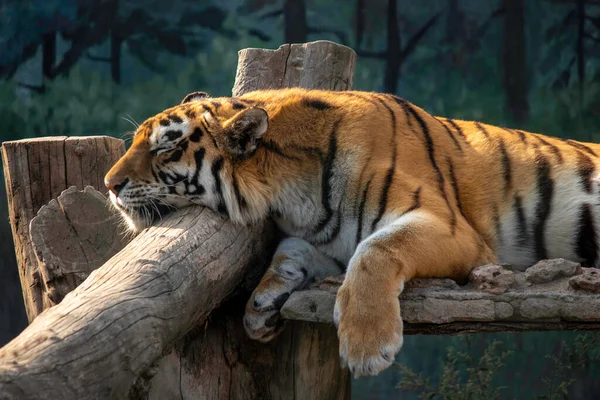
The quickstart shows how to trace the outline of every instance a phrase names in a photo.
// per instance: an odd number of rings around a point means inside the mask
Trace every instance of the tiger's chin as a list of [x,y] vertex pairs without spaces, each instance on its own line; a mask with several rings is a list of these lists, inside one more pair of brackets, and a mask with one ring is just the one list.
[[111,198],[113,206],[119,211],[130,232],[136,234],[160,221],[175,210],[175,208],[164,204],[150,203],[139,206],[124,206],[115,201]]

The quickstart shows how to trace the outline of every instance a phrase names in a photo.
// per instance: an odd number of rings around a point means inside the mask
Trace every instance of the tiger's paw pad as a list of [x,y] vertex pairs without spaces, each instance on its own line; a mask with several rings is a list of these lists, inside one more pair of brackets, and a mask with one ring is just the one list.
[[[355,378],[367,375],[376,375],[387,368],[394,362],[395,356],[400,350],[403,344],[402,325],[398,306],[394,306],[392,302],[387,309],[383,307],[378,310],[386,310],[376,317],[372,313],[356,312],[358,308],[347,305],[343,308],[337,300],[334,315],[334,320],[338,329],[338,336],[340,343],[340,357],[342,366],[347,366]],[[390,309],[396,311],[390,313]]]
[[247,334],[251,339],[263,342],[267,342],[273,339],[282,331],[284,323],[280,316],[280,310],[290,294],[286,293],[274,296],[268,292],[263,295],[253,295],[249,300],[247,304],[245,314],[243,320],[243,324]]

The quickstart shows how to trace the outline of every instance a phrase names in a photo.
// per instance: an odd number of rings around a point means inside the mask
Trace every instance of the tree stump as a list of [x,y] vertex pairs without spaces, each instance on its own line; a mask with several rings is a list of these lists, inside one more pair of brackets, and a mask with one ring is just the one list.
[[102,265],[121,250],[130,241],[123,231],[123,222],[118,212],[109,205],[107,198],[90,186],[81,191],[72,186],[55,199],[51,200],[48,205],[42,206],[37,215],[30,223],[31,241],[38,263],[39,270],[44,286],[44,292],[53,306],[61,302],[65,295],[81,284],[91,272]]
[[291,87],[300,87],[308,89],[351,90],[356,58],[356,54],[351,48],[327,41],[316,41],[303,44],[285,44],[274,50],[252,48],[240,50],[238,54],[238,65],[235,82],[232,92],[235,97],[254,90],[265,89],[275,89]]
[[39,313],[53,304],[43,293],[45,289],[34,250],[31,244],[29,224],[40,208],[54,198],[58,197],[62,191],[72,186],[82,189],[88,185],[103,191],[104,187],[103,178],[107,171],[126,152],[123,140],[102,136],[90,137],[55,137],[31,139],[4,142],[2,146],[2,154],[8,201],[9,213],[25,306],[29,322],[33,320]]

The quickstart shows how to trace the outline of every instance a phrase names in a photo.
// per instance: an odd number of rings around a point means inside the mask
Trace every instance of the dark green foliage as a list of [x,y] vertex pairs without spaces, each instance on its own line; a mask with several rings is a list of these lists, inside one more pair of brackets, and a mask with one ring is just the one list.
[[473,338],[469,336],[462,336],[466,349],[461,351],[453,347],[448,348],[447,355],[438,387],[433,387],[429,378],[423,378],[422,374],[418,375],[409,368],[401,364],[396,364],[402,375],[402,379],[399,385],[401,389],[410,392],[420,392],[419,399],[432,399],[437,398],[446,400],[473,399],[499,399],[501,391],[506,387],[494,385],[494,379],[504,364],[504,360],[511,355],[513,351],[500,351],[501,341],[493,340],[479,357],[473,355],[472,342]]
[[482,334],[446,337],[407,336],[393,372],[386,371],[380,376],[373,378],[362,378],[355,382],[353,389],[354,398],[387,399],[395,386],[402,399],[471,400],[516,399],[587,399],[589,395],[600,391],[600,382],[595,378],[600,370],[600,335],[596,333],[556,332],[529,332],[523,333]]

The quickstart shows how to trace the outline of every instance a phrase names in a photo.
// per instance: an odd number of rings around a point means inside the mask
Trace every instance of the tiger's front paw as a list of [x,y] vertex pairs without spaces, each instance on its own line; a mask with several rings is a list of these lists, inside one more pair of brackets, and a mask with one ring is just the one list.
[[337,295],[334,313],[334,321],[338,329],[338,336],[340,344],[340,354],[342,366],[347,366],[355,378],[364,375],[376,375],[388,367],[393,363],[396,354],[400,351],[403,341],[402,329],[403,325],[400,315],[400,310],[398,298],[393,296],[383,299],[373,296],[360,296],[349,288],[342,285]]
[[290,293],[286,292],[282,293],[272,292],[260,293],[254,292],[247,303],[243,320],[244,327],[248,335],[251,339],[263,342],[267,342],[273,339],[283,330],[284,322],[280,317],[280,309],[289,297]]

